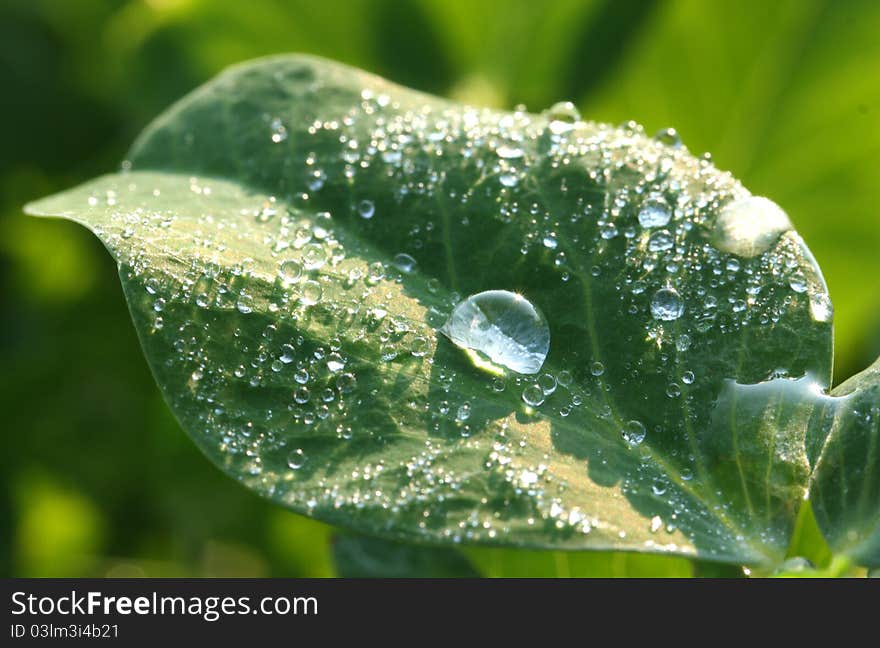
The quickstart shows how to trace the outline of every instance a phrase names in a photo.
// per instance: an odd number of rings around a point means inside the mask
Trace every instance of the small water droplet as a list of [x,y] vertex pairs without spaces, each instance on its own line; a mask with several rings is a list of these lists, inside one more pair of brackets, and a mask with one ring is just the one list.
[[302,267],[298,261],[294,260],[284,260],[279,266],[279,276],[285,284],[292,284],[298,281],[302,274]]
[[543,391],[540,386],[535,383],[524,388],[521,397],[524,402],[531,407],[538,407],[543,404],[545,396]]
[[646,434],[646,429],[643,423],[637,420],[632,420],[626,423],[622,431],[622,435],[625,442],[631,446],[638,446],[644,441]]
[[594,361],[590,366],[590,371],[593,376],[598,377],[603,375],[605,370],[604,364],[598,361]]
[[294,470],[297,470],[303,467],[306,461],[306,457],[304,452],[300,447],[290,452],[288,456],[287,463],[290,468]]
[[371,219],[374,215],[375,211],[375,207],[373,202],[369,200],[361,200],[357,206],[357,211],[361,218],[367,219]]
[[545,395],[550,395],[557,389],[557,380],[552,374],[545,373],[538,377],[537,383],[541,388]]
[[802,293],[806,292],[808,288],[808,284],[806,279],[802,272],[796,272],[790,277],[789,284],[792,290],[797,293]]
[[303,258],[303,265],[305,269],[310,270],[319,269],[326,263],[327,257],[327,253],[325,249],[321,244],[315,243],[310,243],[302,248]]
[[679,134],[675,128],[665,128],[658,131],[654,136],[654,140],[665,145],[677,148],[683,144]]
[[254,301],[252,297],[245,293],[239,295],[236,303],[236,307],[239,312],[243,314],[248,314],[253,311]]
[[670,321],[678,319],[683,313],[684,309],[684,304],[678,292],[672,288],[662,288],[655,293],[652,299],[650,307],[652,315],[655,319],[666,321]]
[[278,359],[285,364],[289,364],[293,362],[295,358],[295,348],[290,344],[285,344],[281,346],[281,353]]
[[653,252],[665,251],[671,249],[674,244],[674,239],[672,235],[669,231],[664,229],[656,232],[651,236],[648,242],[648,249]]
[[641,206],[638,216],[639,223],[645,228],[664,227],[670,222],[672,213],[670,206],[662,195],[654,193],[648,196]]
[[551,133],[558,135],[571,130],[577,122],[581,121],[581,116],[576,106],[571,101],[562,101],[554,104],[542,113],[548,120]]
[[397,269],[406,274],[412,273],[417,268],[417,262],[413,257],[405,253],[398,253],[393,257],[392,263]]
[[521,148],[506,145],[502,145],[496,149],[496,153],[500,158],[507,159],[514,159],[522,157],[525,154]]
[[332,353],[327,357],[326,364],[327,368],[331,373],[335,373],[342,370],[345,366],[345,362],[341,355],[337,353]]
[[317,304],[320,301],[323,291],[320,284],[316,281],[312,280],[307,280],[302,285],[302,291],[300,295],[300,302],[304,305],[309,306]]
[[650,527],[651,533],[657,533],[661,529],[663,525],[663,519],[659,516],[653,516],[651,520]]
[[280,143],[287,139],[287,131],[280,118],[275,118],[270,122],[271,136],[271,141],[274,143]]

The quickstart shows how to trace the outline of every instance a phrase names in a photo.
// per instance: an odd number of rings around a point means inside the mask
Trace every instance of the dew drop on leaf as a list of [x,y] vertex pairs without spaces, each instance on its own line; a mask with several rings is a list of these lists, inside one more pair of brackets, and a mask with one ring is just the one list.
[[491,290],[472,295],[458,304],[440,331],[460,348],[474,352],[484,360],[521,374],[534,374],[539,372],[549,351],[550,335],[548,323],[541,312],[522,295],[503,290]]
[[664,321],[670,321],[678,319],[682,314],[684,310],[684,305],[680,295],[675,289],[666,287],[659,290],[654,294],[651,303],[651,310],[652,316],[656,319]]
[[305,455],[302,449],[298,448],[290,452],[288,456],[287,463],[291,469],[296,470],[302,468],[306,461]]
[[778,239],[781,234],[792,229],[792,225],[786,213],[774,202],[766,198],[758,196],[751,196],[734,200],[723,207],[718,215],[713,234],[713,241],[716,247],[722,251],[748,258],[756,256],[768,250]]
[[526,386],[522,393],[522,400],[528,405],[532,407],[537,407],[543,404],[545,397],[544,393],[540,386],[536,384]]
[[622,431],[622,435],[627,444],[634,446],[638,446],[644,441],[646,434],[646,429],[643,423],[637,420],[632,420],[626,423]]
[[410,274],[415,270],[417,263],[413,257],[405,253],[398,253],[393,259],[392,263],[397,269],[406,274]]
[[642,205],[638,214],[639,223],[645,228],[662,227],[666,226],[671,219],[671,210],[669,205],[663,196],[658,194],[650,194]]
[[375,212],[375,207],[373,202],[368,200],[363,200],[358,203],[357,209],[360,216],[365,219],[371,219]]

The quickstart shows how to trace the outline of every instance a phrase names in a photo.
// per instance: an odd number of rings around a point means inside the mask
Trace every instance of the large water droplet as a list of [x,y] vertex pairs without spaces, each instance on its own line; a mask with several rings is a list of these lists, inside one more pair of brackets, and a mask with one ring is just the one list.
[[670,321],[678,319],[682,314],[684,310],[684,304],[678,292],[672,288],[662,288],[656,292],[652,299],[650,308],[652,315],[655,319],[666,321]]
[[754,257],[768,250],[778,239],[781,234],[792,229],[792,225],[786,213],[774,202],[766,198],[758,196],[750,196],[735,200],[725,205],[718,215],[713,234],[713,242],[718,249],[743,257]]
[[471,353],[472,359],[485,368],[500,373],[497,367],[487,366],[486,358],[491,363],[522,374],[534,374],[539,372],[549,351],[550,335],[548,324],[541,312],[523,296],[505,290],[491,290],[472,295],[457,305],[440,331],[455,344]]

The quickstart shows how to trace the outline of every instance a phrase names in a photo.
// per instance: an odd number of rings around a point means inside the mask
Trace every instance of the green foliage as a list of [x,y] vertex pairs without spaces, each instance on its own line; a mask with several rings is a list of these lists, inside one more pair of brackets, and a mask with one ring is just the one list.
[[[49,537],[51,521],[44,516],[28,516],[19,496],[39,473],[72,497],[54,501],[72,515],[79,501],[98,514],[79,517],[102,542],[82,546],[91,556],[70,573],[204,574],[211,546],[237,547],[253,574],[309,575],[327,530],[300,537],[295,516],[253,496],[211,468],[182,434],[167,410],[144,363],[135,361],[139,346],[101,245],[75,227],[20,219],[20,204],[113,168],[142,126],[171,102],[230,63],[275,52],[306,51],[342,60],[418,88],[478,103],[510,107],[521,101],[537,111],[564,97],[575,101],[585,116],[617,123],[633,118],[654,131],[674,124],[692,152],[711,151],[718,167],[732,170],[752,191],[773,197],[786,209],[820,261],[837,310],[835,375],[840,382],[880,355],[878,297],[869,280],[880,272],[876,207],[880,199],[877,119],[880,111],[874,71],[880,62],[877,34],[880,11],[875,2],[790,1],[773,3],[635,2],[354,1],[241,3],[228,1],[81,0],[75,3],[11,0],[0,7],[0,79],[4,88],[0,189],[0,398],[5,413],[0,514],[0,571],[22,575],[52,572],[50,554],[27,554],[16,539],[28,533]],[[819,564],[810,545],[789,548]],[[797,528],[796,536],[808,544],[821,541]]]
[[[815,262],[783,212],[769,200],[753,198],[729,176],[690,155],[670,132],[649,139],[635,125],[617,129],[582,121],[572,106],[560,104],[539,115],[496,112],[448,103],[320,59],[290,55],[237,66],[175,105],[140,136],[120,172],[28,206],[30,213],[70,218],[93,230],[113,254],[142,344],[161,389],[182,425],[219,467],[264,496],[318,519],[400,539],[574,549],[609,549],[676,554],[764,567],[782,564],[814,462],[814,489],[845,479],[844,495],[858,491],[857,506],[846,498],[833,509],[847,518],[825,527],[839,551],[868,565],[877,560],[871,479],[877,426],[875,370],[841,387],[848,398],[823,397],[831,372],[831,305]],[[464,296],[496,289],[514,290],[533,301],[549,322],[551,349],[539,377],[504,370],[517,364],[475,341],[469,358],[436,331]],[[865,458],[863,470],[847,473],[835,458],[843,452]],[[509,344],[498,331],[480,325],[485,345]],[[512,323],[526,339],[534,321]],[[827,521],[827,495],[818,510],[820,527]],[[464,319],[465,338],[475,333],[474,322]]]

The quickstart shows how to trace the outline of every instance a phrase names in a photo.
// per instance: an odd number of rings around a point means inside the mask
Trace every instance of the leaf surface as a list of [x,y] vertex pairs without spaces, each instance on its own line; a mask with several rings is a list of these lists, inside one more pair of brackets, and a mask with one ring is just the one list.
[[[671,553],[733,563],[778,563],[784,555],[809,476],[804,434],[815,406],[806,396],[828,387],[831,369],[831,307],[818,266],[783,214],[769,202],[754,201],[740,184],[669,137],[649,138],[634,123],[618,128],[582,121],[564,104],[538,115],[470,108],[404,89],[352,68],[303,56],[283,56],[234,67],[163,113],[136,142],[122,171],[28,206],[31,213],[71,218],[95,231],[118,261],[122,284],[148,361],[175,415],[205,453],[227,473],[268,498],[325,521],[400,540]],[[438,332],[461,299],[488,290],[511,290],[527,298],[548,320],[551,346],[540,375],[486,369]]]

